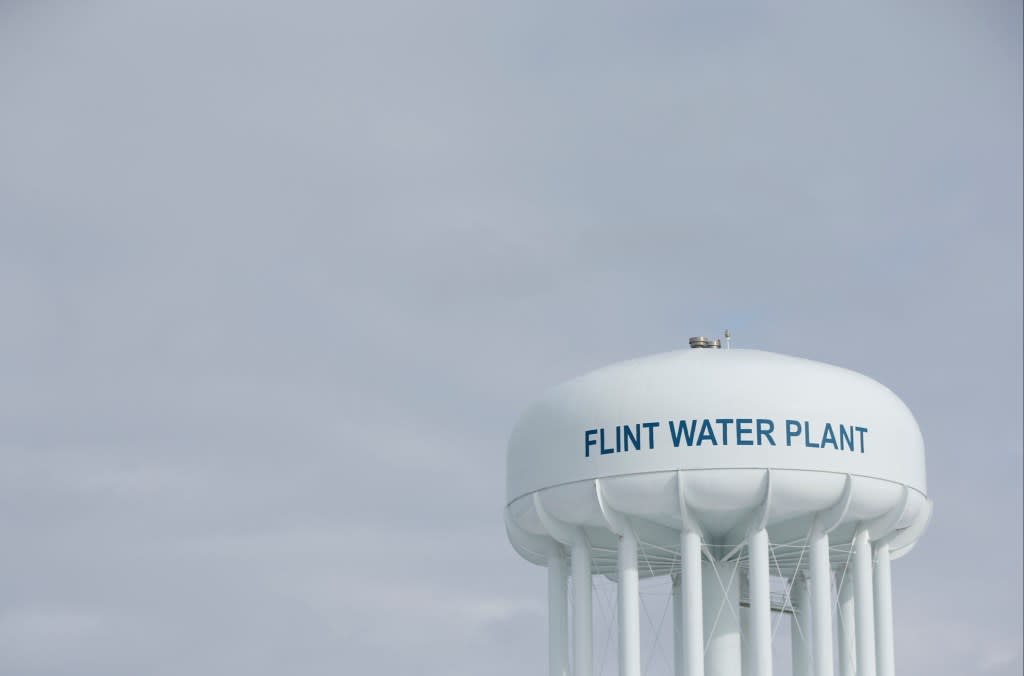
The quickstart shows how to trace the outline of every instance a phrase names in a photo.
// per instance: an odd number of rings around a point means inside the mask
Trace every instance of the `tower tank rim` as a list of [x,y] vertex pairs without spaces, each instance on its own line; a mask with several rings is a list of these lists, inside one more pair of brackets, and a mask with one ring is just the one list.
[[760,471],[827,474],[831,476],[850,477],[884,482],[896,486],[904,487],[919,494],[924,498],[930,499],[930,495],[927,490],[923,490],[917,486],[881,476],[851,472],[842,472],[833,470],[781,467],[757,466],[752,465],[743,467],[726,466],[722,467],[688,468],[683,468],[672,470],[654,470],[605,475],[555,483],[522,493],[511,499],[507,499],[502,508],[508,509],[517,502],[534,494],[573,485],[597,481],[611,480],[616,478],[647,476],[680,472],[685,474],[692,473],[734,471]]

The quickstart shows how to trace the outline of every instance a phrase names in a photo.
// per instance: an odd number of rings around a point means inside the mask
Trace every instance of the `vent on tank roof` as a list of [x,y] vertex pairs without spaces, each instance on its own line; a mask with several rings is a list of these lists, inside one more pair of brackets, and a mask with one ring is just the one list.
[[689,344],[691,348],[721,348],[721,339],[711,339],[701,336],[699,337],[691,337],[689,340]]

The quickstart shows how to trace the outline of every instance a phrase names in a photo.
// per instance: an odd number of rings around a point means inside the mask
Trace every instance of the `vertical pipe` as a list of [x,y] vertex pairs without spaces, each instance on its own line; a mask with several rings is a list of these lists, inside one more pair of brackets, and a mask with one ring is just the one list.
[[748,538],[750,607],[751,619],[750,632],[752,647],[751,655],[753,676],[772,676],[771,613],[769,555],[769,544],[767,532],[762,528],[750,534]]
[[703,625],[705,641],[705,676],[736,676],[742,672],[739,606],[739,592],[740,584],[738,565],[735,561],[721,562],[705,561],[703,565],[702,577],[703,595]]
[[683,618],[682,573],[671,575],[672,587],[673,625],[673,642],[674,676],[685,676],[685,667],[683,647]]
[[639,588],[637,539],[631,528],[627,526],[619,538],[618,557],[619,653],[619,676],[640,676],[639,615]]
[[574,676],[592,676],[592,633],[593,629],[592,612],[592,570],[590,549],[585,539],[581,536],[572,545],[573,610],[573,664]]
[[815,676],[834,676],[833,658],[831,603],[831,581],[832,575],[829,556],[829,535],[815,526],[810,536],[810,559],[811,609],[813,669]]
[[881,544],[876,547],[875,555],[876,559],[874,586],[874,592],[876,631],[877,668],[877,676],[895,676],[892,593],[891,580],[891,566],[889,544]]
[[811,637],[810,633],[811,627],[806,578],[802,573],[796,573],[791,581],[790,595],[793,613],[790,618],[793,676],[812,676]]
[[847,571],[840,582],[838,619],[839,631],[839,670],[840,676],[856,676],[856,650],[855,646],[856,634],[855,630],[854,587],[853,572]]
[[685,530],[681,534],[682,577],[681,594],[683,616],[682,633],[682,650],[685,667],[682,676],[704,676],[703,612],[701,550],[700,536],[696,532]]
[[[745,606],[741,604],[739,611],[740,613],[740,629],[742,656],[742,676],[750,676],[754,673],[753,658],[753,649],[751,631],[751,609],[749,605]],[[740,598],[750,598],[749,585],[749,575],[741,573],[741,579]]]
[[567,597],[568,569],[567,563],[560,547],[555,547],[548,557],[548,611],[549,633],[549,676],[568,676],[569,670],[568,643],[568,601]]
[[873,594],[872,553],[867,530],[860,530],[856,535],[854,541],[853,574],[854,572],[856,662],[859,668],[856,676],[876,676],[876,655]]

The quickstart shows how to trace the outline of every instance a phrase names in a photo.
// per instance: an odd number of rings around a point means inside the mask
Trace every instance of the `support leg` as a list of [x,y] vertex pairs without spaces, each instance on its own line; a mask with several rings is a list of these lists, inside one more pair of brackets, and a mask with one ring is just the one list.
[[704,676],[703,611],[701,549],[700,536],[695,532],[683,531],[681,535],[682,566],[681,595],[683,619],[682,628],[682,648],[684,665],[683,676]]
[[685,676],[685,668],[683,646],[683,615],[684,611],[682,593],[682,573],[672,575],[673,637],[674,676]]
[[853,566],[855,602],[855,629],[857,676],[876,676],[876,663],[875,626],[873,595],[872,553],[867,531],[862,530],[855,535]]
[[[753,649],[751,631],[751,607],[741,606],[739,610],[740,614],[740,629],[742,653],[742,676],[750,676],[754,673],[753,656]],[[749,598],[749,584],[747,580],[748,576],[744,575],[741,581],[741,587],[740,596]]]
[[815,529],[810,536],[810,579],[811,587],[813,664],[815,676],[833,676],[832,620],[831,611],[831,588],[832,576],[829,555],[829,539],[828,534]]
[[619,676],[640,676],[639,611],[638,543],[631,528],[626,528],[619,539],[618,556],[619,655]]
[[560,546],[557,551],[548,555],[548,610],[549,632],[549,676],[568,676],[569,670],[568,645],[568,601],[567,596],[568,566]]
[[798,573],[791,582],[790,596],[793,607],[793,614],[790,619],[793,676],[812,676],[812,671],[810,605],[806,579],[802,573]]
[[573,658],[574,676],[592,676],[592,634],[593,630],[592,611],[592,574],[590,549],[586,541],[581,538],[572,548],[573,605]]
[[839,635],[839,676],[856,676],[856,664],[854,590],[853,571],[847,571],[842,580],[839,591],[838,627]]
[[876,549],[875,556],[874,600],[875,604],[877,667],[877,676],[895,676],[892,593],[891,582],[891,566],[889,546],[881,543]]
[[752,676],[772,676],[771,613],[768,537],[766,530],[760,529],[749,536],[748,542],[749,564],[750,616],[751,657]]

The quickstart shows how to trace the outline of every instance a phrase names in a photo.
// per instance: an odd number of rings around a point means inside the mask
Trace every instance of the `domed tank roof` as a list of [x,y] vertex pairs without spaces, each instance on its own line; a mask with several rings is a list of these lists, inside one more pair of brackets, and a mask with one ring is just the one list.
[[926,494],[924,444],[918,425],[906,405],[888,388],[861,374],[832,365],[764,351],[737,349],[686,349],[635,359],[604,367],[555,387],[525,411],[514,429],[508,446],[506,504],[535,491],[585,480],[678,470],[773,469],[822,472],[890,481]]

